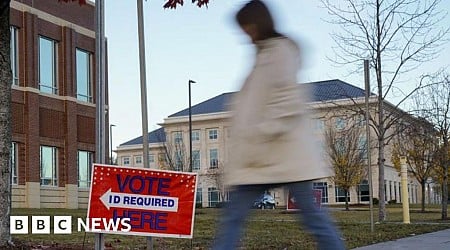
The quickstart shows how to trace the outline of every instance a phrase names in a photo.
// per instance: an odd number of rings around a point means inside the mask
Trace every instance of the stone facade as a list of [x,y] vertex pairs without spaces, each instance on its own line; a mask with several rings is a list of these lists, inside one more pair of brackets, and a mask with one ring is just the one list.
[[[198,139],[193,139],[192,148],[194,153],[197,149],[200,153],[200,169],[193,171],[199,173],[198,191],[197,196],[202,196],[196,200],[204,207],[214,206],[216,202],[211,202],[210,198],[215,198],[210,192],[216,190],[221,193],[220,183],[211,173],[209,149],[218,149],[219,164],[226,164],[228,156],[229,120],[230,114],[226,112],[212,112],[192,115],[192,131],[196,131],[195,135]],[[348,126],[366,126],[360,123],[348,114],[353,113],[356,107],[364,107],[364,97],[354,100],[344,99],[325,102],[310,102],[311,109],[314,110],[315,134],[324,145],[324,130],[330,126],[337,126],[337,120],[343,119]],[[167,117],[161,125],[165,133],[162,137],[150,142],[150,153],[151,157],[150,168],[166,168],[167,164],[163,158],[157,155],[166,155],[166,148],[172,148],[177,137],[182,139],[185,153],[189,154],[189,117],[180,111],[180,115],[174,115]],[[142,141],[136,139],[122,144],[116,149],[118,165],[134,167],[143,167],[142,158]],[[390,158],[391,152],[390,144],[386,147],[385,176],[386,202],[395,200],[397,203],[402,201],[400,193],[400,176],[398,171],[394,168]],[[331,179],[314,180],[315,188],[321,189],[324,195],[322,202],[329,204],[337,204],[345,202]],[[357,187],[350,189],[350,203],[369,203],[368,184],[367,175],[364,179],[366,184],[360,187],[362,191],[358,191]],[[373,197],[378,197],[378,181],[377,152],[376,147],[371,150]],[[420,203],[420,186],[415,179],[409,176],[409,202],[414,203]],[[270,190],[280,206],[286,205],[287,192],[282,189]],[[210,139],[209,134],[210,129],[217,129],[217,139]],[[375,133],[371,130],[371,142],[375,143]],[[219,195],[221,200],[227,198],[225,190],[224,195]],[[387,104],[387,111],[396,110]],[[372,99],[371,106],[375,105],[375,99]],[[373,116],[377,115],[375,111],[371,110]],[[173,154],[173,150],[169,150],[169,154]]]

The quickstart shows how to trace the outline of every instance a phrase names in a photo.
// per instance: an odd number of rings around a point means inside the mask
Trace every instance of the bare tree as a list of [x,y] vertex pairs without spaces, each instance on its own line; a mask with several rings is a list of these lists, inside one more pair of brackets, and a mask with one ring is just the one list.
[[367,153],[366,146],[367,141],[364,138],[364,130],[359,126],[355,124],[352,124],[347,127],[340,129],[336,129],[330,126],[325,132],[326,150],[332,166],[335,172],[333,177],[331,178],[336,186],[342,188],[345,193],[345,204],[346,210],[349,210],[348,199],[348,194],[350,189],[361,183],[361,181],[365,175],[366,157]]
[[10,172],[10,154],[12,137],[11,136],[11,91],[12,75],[10,57],[10,33],[9,18],[10,12],[9,5],[10,1],[2,1],[0,4],[0,171],[1,175],[0,180],[0,247],[5,247],[11,242],[10,229],[10,222],[9,218],[10,214],[11,195],[10,184],[11,179]]
[[394,166],[400,173],[400,157],[405,155],[407,162],[408,170],[419,183],[420,183],[422,196],[421,201],[421,211],[425,213],[425,188],[428,179],[432,177],[438,149],[438,144],[436,138],[436,132],[431,124],[424,120],[418,120],[410,125],[408,128],[403,131],[405,132],[399,135],[394,142],[392,156]]
[[[158,134],[156,135],[160,141],[163,141],[162,145],[163,151],[159,157],[160,168],[163,169],[175,171],[180,171],[191,172],[192,170],[190,163],[190,157],[185,144],[182,138],[181,134],[175,135],[177,133],[181,133],[181,131],[176,131],[171,135],[166,135],[165,140],[161,140],[163,135],[164,134]],[[198,173],[204,176],[215,185],[219,193],[221,201],[227,201],[227,192],[225,184],[223,180],[224,169],[223,164],[219,161],[215,161],[212,167],[207,167],[206,171]],[[200,155],[192,154],[193,160]]]
[[[442,200],[444,196],[443,191],[444,193],[444,186],[443,188],[444,179],[449,177],[448,176],[448,171],[445,171],[445,168],[442,167],[445,163],[446,156],[450,154],[450,152],[445,152],[444,147],[445,146],[441,144],[437,153],[436,158],[435,156],[436,161],[434,162],[435,166],[433,170],[433,177],[436,181],[435,184],[435,192],[439,194]],[[445,172],[447,172],[447,176],[446,174]],[[447,187],[447,191],[449,190]]]
[[174,136],[174,138],[171,138],[171,135],[166,135],[165,139],[161,138],[165,134],[157,134],[159,141],[162,141],[162,145],[163,151],[159,160],[161,170],[162,169],[177,171],[191,172],[190,163],[190,157],[186,146],[183,139],[181,130],[174,133],[180,133],[179,136]]
[[207,168],[205,176],[209,179],[213,181],[219,192],[220,197],[221,201],[226,201],[227,199],[227,193],[226,186],[224,180],[224,164],[220,162],[219,161],[216,167],[209,167]]
[[[348,0],[333,1],[329,0],[321,0],[323,5],[328,11],[332,18],[329,22],[340,26],[342,32],[333,32],[332,37],[336,45],[334,49],[335,57],[330,59],[338,65],[355,65],[356,72],[361,70],[361,60],[368,59],[375,70],[377,94],[377,117],[371,118],[378,142],[379,198],[384,201],[384,174],[386,134],[389,128],[395,124],[396,119],[392,119],[391,115],[384,112],[384,101],[388,95],[396,91],[402,93],[399,84],[401,75],[418,67],[424,62],[434,59],[440,51],[439,49],[449,31],[448,27],[441,29],[439,23],[447,14],[438,7],[441,0],[373,0],[368,1]],[[386,210],[384,202],[379,202],[379,220],[384,222]],[[404,98],[398,102],[397,107],[407,99],[413,92],[404,94]]]
[[450,139],[450,75],[446,71],[441,71],[426,78],[432,84],[425,88],[419,90],[416,94],[415,98],[418,109],[415,111],[432,124],[438,135],[440,146],[440,166],[442,174],[442,219],[447,219],[447,208],[449,196],[448,195],[448,181],[450,158],[450,145],[449,147]]

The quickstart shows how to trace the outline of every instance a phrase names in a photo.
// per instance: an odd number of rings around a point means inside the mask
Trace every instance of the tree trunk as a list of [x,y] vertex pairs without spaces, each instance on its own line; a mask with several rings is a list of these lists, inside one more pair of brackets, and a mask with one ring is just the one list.
[[[379,177],[378,182],[379,180],[379,221],[381,222],[385,221],[385,215],[386,217],[385,208],[385,195],[384,174],[384,166],[385,168],[384,161],[384,138],[382,137],[380,138],[379,139],[379,143],[378,150],[379,148],[378,157],[378,161]],[[408,198],[407,196],[406,199]]]
[[377,100],[378,112],[378,122],[377,126],[378,134],[378,164],[379,174],[378,178],[379,184],[379,221],[382,222],[385,220],[385,199],[384,176],[384,161],[385,124],[384,117],[383,92],[382,69],[382,63],[381,58],[382,54],[381,41],[382,27],[381,29],[380,12],[381,5],[380,1],[376,1],[376,16],[377,36],[376,60],[375,65],[378,94]]
[[10,206],[11,202],[10,183],[11,178],[10,173],[10,160],[11,138],[11,112],[10,108],[11,98],[11,94],[12,74],[10,60],[10,36],[9,17],[10,13],[9,8],[9,1],[4,1],[0,6],[0,171],[1,175],[0,178],[0,247],[6,247],[11,240],[10,229]]
[[449,154],[449,140],[448,136],[444,135],[444,163],[444,173],[442,186],[442,192],[443,190],[442,197],[442,210],[441,219],[445,221],[448,217],[447,213],[448,199],[448,184],[449,164],[450,159]]
[[[384,113],[383,109],[384,109],[383,101],[381,97],[382,93],[379,90],[378,103],[378,129],[379,133],[378,138],[378,167],[379,173],[378,178],[379,186],[378,184],[379,196],[379,220],[380,222],[384,221],[386,216],[385,211],[385,177],[384,170],[385,166],[384,153],[384,130],[385,132],[384,123]],[[380,77],[378,81],[378,85],[379,85],[378,89],[380,90],[382,89],[381,72],[379,73]]]
[[422,192],[421,205],[421,212],[425,212],[425,191],[426,181],[424,180],[421,181],[421,187],[422,189],[421,194]]
[[349,211],[348,195],[348,190],[344,190],[345,192],[345,210],[348,211]]

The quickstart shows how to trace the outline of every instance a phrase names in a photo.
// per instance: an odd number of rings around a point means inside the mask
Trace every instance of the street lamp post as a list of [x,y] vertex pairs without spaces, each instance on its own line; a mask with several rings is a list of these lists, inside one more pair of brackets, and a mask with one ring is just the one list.
[[196,82],[192,80],[189,80],[188,85],[189,85],[188,89],[189,87],[189,172],[192,172],[192,123],[191,98],[191,84]]
[[113,143],[112,136],[112,127],[113,127],[117,126],[113,124],[110,124],[110,132],[109,130],[110,134],[110,163],[112,166],[114,162],[113,159],[113,145],[112,141]]

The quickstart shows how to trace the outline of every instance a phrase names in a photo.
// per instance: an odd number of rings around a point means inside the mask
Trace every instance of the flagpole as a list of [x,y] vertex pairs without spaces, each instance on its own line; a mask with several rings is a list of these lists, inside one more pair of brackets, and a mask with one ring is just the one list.
[[[143,0],[138,0],[137,3],[138,30],[139,50],[140,74],[141,105],[142,119],[142,127],[143,149],[143,154],[144,168],[149,168],[149,162],[148,157],[149,153],[148,130],[148,122],[147,99],[146,72],[145,50],[144,27]],[[153,250],[153,241],[152,237],[148,236],[147,239],[147,250]]]
[[[106,157],[105,151],[106,147],[105,132],[105,97],[106,87],[105,81],[106,77],[105,70],[106,61],[105,56],[105,44],[104,21],[104,0],[95,0],[95,23],[96,27],[95,52],[96,76],[96,163],[105,163]],[[104,235],[98,232],[95,236],[95,250],[104,250]]]

